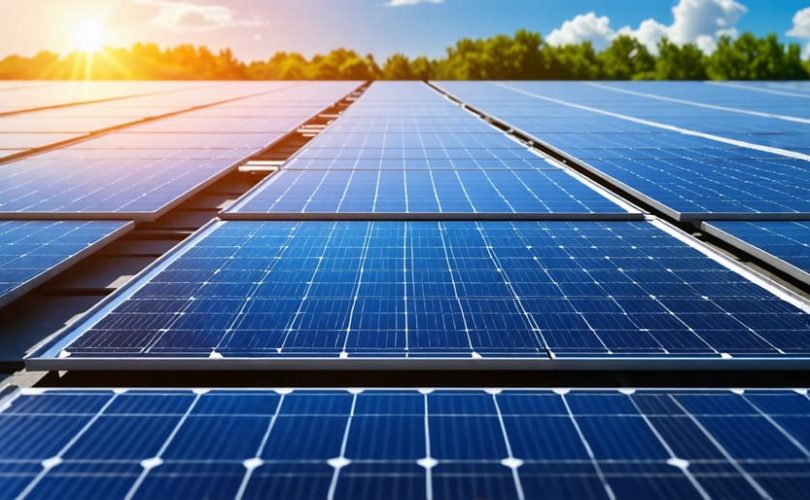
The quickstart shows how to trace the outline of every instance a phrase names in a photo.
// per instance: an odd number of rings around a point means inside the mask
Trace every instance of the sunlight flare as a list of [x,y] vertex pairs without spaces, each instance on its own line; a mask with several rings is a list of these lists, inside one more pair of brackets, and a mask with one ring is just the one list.
[[94,53],[100,50],[104,46],[105,37],[104,26],[98,19],[88,19],[79,24],[75,33],[75,43],[76,49],[86,53]]

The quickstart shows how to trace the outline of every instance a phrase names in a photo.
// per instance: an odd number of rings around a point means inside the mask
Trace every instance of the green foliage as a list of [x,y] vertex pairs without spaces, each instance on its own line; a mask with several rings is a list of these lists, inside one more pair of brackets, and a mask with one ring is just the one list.
[[626,35],[620,35],[614,39],[609,47],[598,55],[598,60],[602,68],[602,78],[612,80],[628,80],[650,74],[654,70],[656,61],[647,48],[633,37]]
[[626,35],[617,36],[605,50],[597,52],[589,42],[560,46],[547,45],[539,33],[521,30],[511,36],[501,35],[479,39],[463,38],[447,49],[445,57],[433,60],[423,56],[411,58],[399,53],[391,56],[380,67],[371,55],[364,55],[342,48],[308,58],[296,52],[277,52],[265,60],[246,63],[239,60],[227,49],[215,53],[203,46],[184,45],[163,49],[155,44],[136,44],[129,48],[107,48],[96,54],[72,53],[62,57],[45,51],[29,58],[13,55],[0,60],[0,79],[243,79],[266,80],[343,79],[360,80],[385,79],[412,80],[447,79],[468,80],[491,79],[607,79],[614,80],[637,79],[679,80],[722,79],[806,79],[810,74],[810,60],[803,62],[799,45],[780,43],[776,35],[761,37],[746,33],[737,38],[721,37],[713,53],[706,55],[694,44],[678,45],[663,38],[655,55],[636,39]]
[[807,70],[803,65],[801,58],[801,48],[796,44],[791,44],[786,48],[774,34],[759,38],[749,33],[745,33],[734,40],[726,36],[720,38],[716,49],[708,58],[706,66],[708,75],[713,79],[722,80],[754,80],[761,79],[774,80],[807,78]]
[[655,63],[655,67],[652,77],[658,80],[702,80],[706,78],[705,62],[706,58],[701,50],[694,44],[677,45],[664,38],[658,44],[658,55]]

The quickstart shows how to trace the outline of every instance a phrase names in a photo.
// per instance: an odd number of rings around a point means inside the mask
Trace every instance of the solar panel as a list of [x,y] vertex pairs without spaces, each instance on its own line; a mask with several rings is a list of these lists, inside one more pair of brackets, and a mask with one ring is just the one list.
[[133,224],[126,222],[106,221],[0,221],[0,306],[7,304],[27,291],[129,230]]
[[524,147],[516,147],[512,149],[498,148],[425,148],[365,147],[359,148],[309,147],[303,150],[284,165],[285,170],[311,169],[316,170],[347,169],[379,170],[424,169],[560,169],[558,165],[546,157],[541,156]]
[[[261,133],[248,133],[237,127],[229,127],[226,119],[196,116],[198,112],[190,112],[150,124],[125,129],[79,143],[67,148],[0,166],[0,218],[107,218],[141,220],[153,220],[186,198],[234,169],[241,160],[269,146],[353,89],[351,81],[321,85],[317,83],[292,85],[278,83],[265,88],[269,93],[237,101],[247,106],[255,102],[264,103],[268,97],[298,99],[302,105],[286,107],[282,118],[270,116],[260,119],[265,125]],[[262,88],[252,85],[234,87],[241,93]],[[205,132],[218,127],[218,133]],[[216,111],[216,106],[203,111]]]
[[[563,154],[576,159],[587,169],[679,220],[712,220],[736,217],[754,219],[810,216],[810,187],[806,157],[810,151],[803,136],[776,133],[772,124],[759,121],[716,119],[718,111],[679,105],[664,105],[654,100],[639,103],[640,97],[628,96],[582,84],[511,84],[507,87],[489,83],[461,82],[442,82],[441,86],[460,99],[524,132]],[[789,152],[773,149],[769,133],[794,143]],[[690,134],[679,127],[691,126],[692,122],[708,127]],[[740,134],[755,136],[753,147],[743,147]],[[648,125],[644,120],[662,122],[671,129]],[[722,136],[718,141],[701,134],[703,130]],[[704,84],[693,84],[698,90]]]
[[307,216],[329,217],[338,214],[362,214],[367,218],[420,216],[444,219],[451,214],[472,214],[518,218],[603,218],[640,219],[641,214],[618,204],[570,173],[559,169],[535,170],[283,170],[265,181],[222,214],[230,218],[301,218]]
[[786,221],[717,221],[710,223],[704,223],[702,227],[705,231],[757,257],[796,278],[810,284],[810,222]]
[[810,317],[808,305],[707,251],[660,223],[642,222],[217,222],[169,255],[27,361],[32,368],[64,369],[81,366],[136,366],[140,368],[271,366],[275,363],[313,363],[322,369],[329,360],[360,365],[382,359],[380,368],[411,367],[434,359],[442,367],[455,366],[451,360],[471,361],[474,366],[518,366],[537,369],[550,359],[585,360],[586,367],[600,366],[590,360],[644,364],[644,360],[684,360],[691,363],[722,358],[765,360],[805,359],[810,349]]
[[174,152],[167,159],[129,157],[122,159],[61,159],[59,154],[27,159],[0,166],[0,218],[128,218],[138,220],[152,220],[201,187],[224,175],[238,164],[239,160],[234,158],[192,159],[177,158]]
[[178,88],[174,85],[161,89],[153,89],[156,93],[130,97],[122,96],[109,101],[4,116],[0,116],[0,149],[31,149],[54,145],[60,142],[79,138],[111,127],[122,126],[161,115],[178,112],[228,99],[247,96],[252,92],[280,90],[291,84],[274,82],[260,88],[255,85],[223,86],[189,86]]
[[10,496],[28,497],[135,498],[265,498],[269,492],[280,498],[564,498],[594,499],[631,498],[801,498],[810,484],[808,424],[810,404],[805,390],[513,390],[215,390],[21,390],[7,398],[0,420],[0,488]]

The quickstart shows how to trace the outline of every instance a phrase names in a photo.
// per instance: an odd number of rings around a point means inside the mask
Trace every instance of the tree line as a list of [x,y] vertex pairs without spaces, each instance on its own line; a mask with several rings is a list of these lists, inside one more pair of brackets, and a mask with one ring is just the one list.
[[625,35],[617,36],[603,51],[597,51],[590,42],[557,46],[547,44],[539,33],[521,30],[512,36],[504,35],[478,39],[463,38],[448,48],[444,57],[432,59],[423,56],[411,58],[395,53],[379,64],[373,56],[342,48],[308,58],[296,52],[277,52],[268,59],[248,62],[239,61],[229,49],[214,52],[204,46],[182,45],[165,49],[151,43],[139,43],[127,48],[106,48],[93,55],[76,52],[62,56],[49,52],[41,52],[32,57],[10,56],[0,60],[0,79],[142,79],[146,80],[197,79],[298,80],[332,79],[366,80],[383,79],[410,80],[445,79],[452,80],[515,79],[704,80],[807,79],[810,75],[810,59],[803,60],[799,44],[783,44],[775,34],[760,37],[747,32],[736,38],[720,37],[713,52],[706,54],[694,44],[677,44],[662,38],[654,53],[633,37]]

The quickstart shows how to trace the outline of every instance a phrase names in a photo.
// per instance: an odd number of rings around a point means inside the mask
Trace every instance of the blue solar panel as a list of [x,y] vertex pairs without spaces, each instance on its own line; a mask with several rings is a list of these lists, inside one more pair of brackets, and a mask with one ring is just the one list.
[[437,217],[444,214],[513,214],[559,216],[611,215],[622,218],[639,218],[640,214],[622,207],[562,169],[530,169],[507,170],[503,169],[421,170],[284,170],[272,176],[224,213],[254,218],[307,214],[331,215],[338,214],[366,214],[367,218],[380,214],[432,214]]
[[443,169],[560,169],[558,165],[526,148],[516,144],[514,149],[470,148],[421,148],[367,147],[359,148],[307,147],[283,166],[287,170],[310,169],[317,170],[340,169],[386,170]]
[[0,415],[0,489],[10,497],[51,498],[266,498],[269,493],[278,498],[559,498],[593,499],[632,498],[802,498],[810,487],[809,440],[810,402],[805,391],[753,390],[479,390],[147,390],[23,390],[12,395]]
[[[242,127],[229,126],[228,119],[213,118],[216,107],[194,112],[109,134],[60,150],[0,166],[0,218],[72,218],[79,217],[140,219],[153,220],[191,194],[199,190],[235,168],[238,162],[270,145],[354,88],[352,81],[320,85],[316,83],[294,86],[266,94],[237,101],[246,106],[268,104],[284,95],[292,101],[302,98],[300,106],[288,106],[276,114],[269,112],[258,120],[264,125],[259,126],[247,118]],[[253,128],[261,129],[262,133],[245,132]],[[208,131],[219,126],[219,134]]]
[[704,230],[764,260],[798,279],[810,283],[810,222],[786,221],[717,221],[710,224],[706,223],[703,226]]
[[47,155],[19,161],[0,166],[0,217],[8,218],[37,216],[56,218],[72,215],[91,217],[128,217],[136,219],[154,219],[184,197],[227,172],[239,162],[235,158],[190,159],[178,158],[173,152],[168,159],[140,158],[136,155],[120,159],[61,159],[62,151]]
[[[631,96],[583,84],[517,83],[501,86],[489,83],[460,82],[442,82],[442,86],[459,98],[572,157],[600,176],[624,188],[670,215],[681,220],[700,219],[719,219],[734,215],[764,218],[775,214],[783,216],[810,214],[810,169],[806,160],[789,156],[810,153],[803,135],[794,133],[802,124],[749,116],[718,119],[719,111],[681,104],[669,104],[643,97]],[[791,150],[784,154],[761,148],[755,149],[699,136],[701,132],[714,134],[726,139],[741,139],[759,146],[783,146]],[[692,134],[650,126],[635,119],[652,121],[697,131]],[[703,84],[690,84],[697,89],[714,87]],[[631,119],[599,113],[600,111],[622,115]],[[541,97],[522,94],[522,89]],[[652,92],[657,86],[646,88]]]
[[0,305],[4,305],[100,246],[122,234],[131,227],[131,223],[110,221],[81,222],[77,221],[0,221]]
[[149,367],[159,365],[162,358],[200,358],[209,367],[223,366],[205,358],[259,359],[304,358],[520,358],[693,359],[806,356],[810,349],[810,316],[807,305],[791,304],[648,222],[312,222],[222,222],[215,224],[78,323],[61,338],[32,357],[52,366],[113,358],[149,359]]

